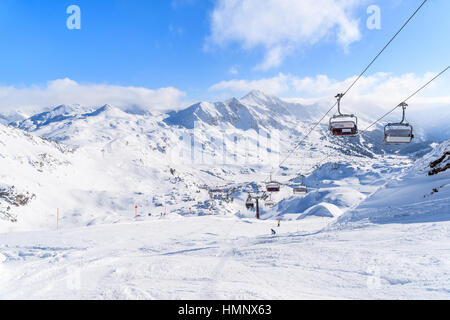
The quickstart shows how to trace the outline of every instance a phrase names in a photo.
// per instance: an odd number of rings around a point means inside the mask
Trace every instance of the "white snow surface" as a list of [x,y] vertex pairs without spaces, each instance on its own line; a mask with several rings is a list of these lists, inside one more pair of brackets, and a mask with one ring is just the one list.
[[[429,164],[450,150],[450,140],[439,143],[418,141],[408,146],[384,146],[379,129],[351,138],[338,139],[328,136],[326,124],[317,129],[277,171],[277,165],[320,117],[323,105],[303,106],[253,91],[244,98],[212,103],[202,102],[179,112],[166,115],[126,112],[109,105],[98,107],[64,106],[12,123],[16,128],[0,124],[0,299],[368,299],[448,299],[450,295],[450,169],[429,177]],[[282,191],[271,196],[276,206],[270,208],[261,203],[261,220],[255,220],[255,211],[247,211],[244,205],[248,192],[263,188],[270,172],[276,172],[276,180],[282,183]],[[259,137],[259,148],[250,150],[244,146],[258,139],[255,131],[281,137],[280,145],[270,145],[277,162],[266,156]],[[208,190],[218,186],[231,191],[232,202],[210,199]],[[301,174],[306,175],[307,196],[293,195],[292,186],[301,181]],[[187,138],[191,136],[201,148],[193,163]]]
[[[277,229],[274,222],[232,217],[182,217],[169,214],[166,218],[145,219],[124,223],[54,231],[0,234],[0,251],[5,260],[1,265],[0,298],[5,299],[449,299],[450,222],[418,224],[396,224],[367,226],[363,228],[334,231],[320,231],[328,221],[324,218],[312,217],[306,221],[284,222]],[[269,236],[270,227],[276,229],[277,236]]]

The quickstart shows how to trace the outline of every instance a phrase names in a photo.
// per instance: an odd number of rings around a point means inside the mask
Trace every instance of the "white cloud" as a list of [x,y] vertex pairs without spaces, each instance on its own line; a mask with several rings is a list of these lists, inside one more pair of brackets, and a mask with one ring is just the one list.
[[257,0],[218,0],[211,16],[211,32],[206,44],[224,46],[230,43],[238,43],[248,50],[261,46],[266,50],[265,60],[256,68],[266,70],[281,64],[286,55],[290,54],[294,48],[313,45],[322,40],[333,38],[345,48],[350,44],[360,39],[359,22],[354,16],[354,10],[366,1],[356,0],[267,0],[263,1]]
[[64,104],[77,104],[89,106],[97,106],[107,104],[113,105],[122,108],[126,108],[136,106],[152,111],[162,111],[170,109],[177,109],[183,106],[182,100],[186,93],[172,87],[164,88],[153,90],[141,87],[130,87],[114,85],[100,84],[80,84],[70,79],[65,78],[48,82],[46,86],[33,86],[22,88],[18,88],[10,86],[6,87],[0,87],[0,113],[4,113],[14,111],[40,110],[53,106]]
[[214,85],[209,88],[210,91],[224,91],[232,93],[236,92],[241,93],[245,93],[254,90],[260,90],[268,94],[278,95],[286,92],[290,90],[290,77],[281,73],[277,76],[272,78],[265,78],[251,81],[247,80],[237,80],[223,81]]
[[269,49],[267,53],[266,54],[264,61],[255,67],[256,70],[268,70],[272,68],[280,66],[284,58],[287,54],[288,49],[285,48],[280,46],[276,46],[276,47]]
[[[412,73],[400,75],[395,75],[388,73],[377,73],[370,76],[362,77],[342,101],[344,112],[361,114],[366,118],[378,117],[383,111],[390,110],[431,79],[437,73],[429,73],[418,75]],[[243,94],[252,90],[260,90],[269,94],[291,97],[291,100],[310,102],[325,101],[331,103],[335,101],[333,97],[338,93],[343,92],[355,80],[356,76],[339,81],[332,79],[325,75],[320,75],[313,77],[300,78],[281,73],[276,76],[257,80],[239,80],[223,81],[210,87],[210,91],[223,92],[230,94]],[[409,101],[411,110],[422,111],[434,109],[450,108],[450,96],[448,89],[450,82],[448,75],[437,80]],[[430,118],[436,114],[429,114]],[[300,98],[292,98],[294,96]]]
[[[356,85],[351,90],[344,99],[348,103],[353,105],[363,111],[370,111],[370,106],[377,106],[383,109],[387,109],[391,108],[405,99],[416,90],[433,78],[437,74],[429,72],[422,75],[418,75],[411,73],[400,75],[396,75],[380,72],[367,77],[362,77]],[[302,78],[290,77],[290,87],[292,91],[306,96],[319,98],[332,97],[336,94],[343,91],[350,86],[356,78],[356,76],[340,81],[333,80],[324,75],[319,75],[313,78]],[[448,77],[437,80],[409,101],[420,109],[422,102],[428,105],[450,104],[450,96],[448,92]]]
[[[359,81],[345,97],[342,102],[342,112],[356,114],[364,126],[377,119],[386,112],[391,110],[410,95],[434,77],[437,73],[427,73],[420,75],[411,73],[400,75],[395,75],[388,73],[377,73],[370,76],[362,77]],[[339,81],[332,79],[325,75],[318,75],[314,77],[299,78],[294,76],[280,73],[275,77],[256,80],[239,80],[223,81],[210,87],[210,91],[219,92],[222,96],[229,95],[244,94],[251,90],[260,90],[267,93],[290,98],[285,98],[285,100],[307,104],[313,104],[319,102],[322,110],[327,110],[335,101],[334,96],[348,88],[356,76]],[[450,138],[450,94],[448,90],[450,83],[450,73],[435,81],[418,94],[408,101],[407,119],[412,123],[419,136],[440,140]],[[382,123],[401,120],[401,110],[399,109],[383,119]]]

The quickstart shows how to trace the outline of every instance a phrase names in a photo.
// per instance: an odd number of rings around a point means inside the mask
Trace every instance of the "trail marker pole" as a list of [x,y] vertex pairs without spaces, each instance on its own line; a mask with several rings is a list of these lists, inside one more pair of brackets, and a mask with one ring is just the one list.
[[189,208],[189,217],[191,214],[191,208]]
[[135,205],[135,217],[137,217],[137,213],[138,207],[139,206]]

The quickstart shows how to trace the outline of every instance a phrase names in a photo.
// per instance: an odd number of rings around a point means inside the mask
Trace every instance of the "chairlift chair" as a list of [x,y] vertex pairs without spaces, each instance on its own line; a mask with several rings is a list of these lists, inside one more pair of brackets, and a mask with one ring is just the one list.
[[413,128],[412,126],[405,122],[405,116],[407,104],[404,102],[399,105],[403,110],[403,114],[402,121],[398,123],[390,123],[385,126],[384,131],[384,142],[388,144],[404,144],[411,143],[414,137]]
[[274,201],[270,199],[271,200],[266,201],[265,204],[266,207],[270,207],[270,208],[275,206],[275,205]]
[[294,187],[293,192],[294,190],[294,194],[307,194],[307,187],[305,186],[298,186]]
[[213,194],[220,194],[224,193],[224,190],[219,188],[212,188],[214,189],[210,189],[209,192]]
[[264,202],[265,200],[265,205],[266,207],[270,207],[270,208],[275,206],[275,202],[272,199],[271,195],[267,197],[265,197]]
[[279,192],[280,190],[280,184],[277,182],[269,182],[266,187],[267,192]]
[[272,175],[270,175],[270,183],[269,181],[266,185],[266,191],[271,193],[274,192],[279,192],[281,187],[280,183],[277,182],[272,180]]
[[307,194],[308,190],[307,187],[304,183],[304,177],[302,174],[302,181],[300,185],[298,185],[294,186],[293,190],[294,194],[301,194],[303,195]]
[[251,197],[252,196],[249,196],[246,201],[246,208],[249,210],[253,209],[255,206],[255,205]]
[[331,133],[335,136],[353,136],[358,134],[358,120],[356,116],[352,114],[342,114],[340,108],[340,101],[344,95],[339,93],[336,97],[338,101],[338,114],[330,118],[329,125],[329,129]]

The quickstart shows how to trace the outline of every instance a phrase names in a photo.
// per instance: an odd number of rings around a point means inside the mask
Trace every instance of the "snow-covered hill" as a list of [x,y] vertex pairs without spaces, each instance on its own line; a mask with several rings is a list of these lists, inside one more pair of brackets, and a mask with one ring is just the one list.
[[387,180],[383,186],[366,200],[342,217],[341,221],[355,221],[366,219],[373,222],[384,223],[394,222],[445,221],[450,220],[450,170],[446,169],[450,167],[450,140],[447,140],[433,147],[433,151],[415,162],[411,167],[404,169]]
[[[336,138],[329,135],[325,124],[311,134],[278,171],[278,164],[306,134],[324,110],[324,105],[303,106],[255,91],[242,98],[213,103],[202,102],[175,113],[160,115],[138,112],[127,112],[109,105],[99,107],[61,106],[11,124],[23,130],[57,143],[73,150],[60,161],[71,166],[59,166],[55,173],[42,174],[39,179],[40,189],[31,188],[29,176],[11,177],[9,168],[19,166],[12,162],[1,167],[4,181],[17,180],[17,185],[35,195],[34,201],[19,209],[9,209],[17,220],[16,225],[28,228],[53,228],[55,212],[60,209],[63,221],[62,226],[74,226],[126,220],[134,217],[134,208],[137,204],[141,214],[160,214],[164,205],[164,210],[187,215],[190,207],[193,214],[204,215],[213,211],[217,213],[253,217],[254,213],[245,210],[244,202],[249,188],[263,188],[270,172],[275,172],[276,178],[286,186],[280,194],[274,195],[274,199],[278,204],[274,209],[264,208],[263,218],[268,219],[276,218],[280,211],[289,220],[294,213],[298,216],[320,204],[325,208],[337,205],[343,212],[357,205],[384,183],[386,178],[411,164],[411,157],[420,157],[430,149],[428,142],[419,142],[401,148],[383,145],[379,129],[353,138]],[[209,199],[208,188],[227,186],[235,189],[232,204]],[[291,185],[298,181],[301,174],[308,175],[306,182],[311,186],[310,192],[305,198],[292,195]],[[22,138],[17,137],[13,145],[23,145]],[[14,229],[14,225],[3,223],[3,228]],[[5,126],[5,131],[22,132]],[[33,157],[39,158],[40,151],[34,151]],[[5,148],[4,154],[15,152]]]
[[[448,272],[449,250],[450,172],[447,168],[450,140],[437,144],[418,140],[407,146],[385,146],[380,128],[353,138],[334,138],[329,135],[326,123],[314,131],[278,170],[278,164],[306,134],[324,110],[322,105],[303,106],[252,91],[247,97],[213,103],[201,102],[178,112],[162,115],[122,110],[108,105],[96,107],[63,106],[11,123],[16,127],[0,125],[0,298],[152,299],[222,298],[226,299],[273,298],[447,298],[450,286]],[[261,200],[261,220],[255,220],[255,211],[247,211],[244,204],[249,191],[263,190],[270,171],[282,185],[281,191],[271,197],[276,206],[269,207]],[[301,181],[302,173],[309,191],[305,197],[293,194],[292,186]],[[210,189],[222,189],[228,195],[209,193]]]
[[72,148],[49,141],[15,128],[0,125],[0,230],[5,231],[15,226],[10,221],[17,221],[17,224],[25,222],[32,228],[38,228],[48,209],[51,202],[58,202],[58,186],[62,182],[56,178],[61,172],[72,168]]

